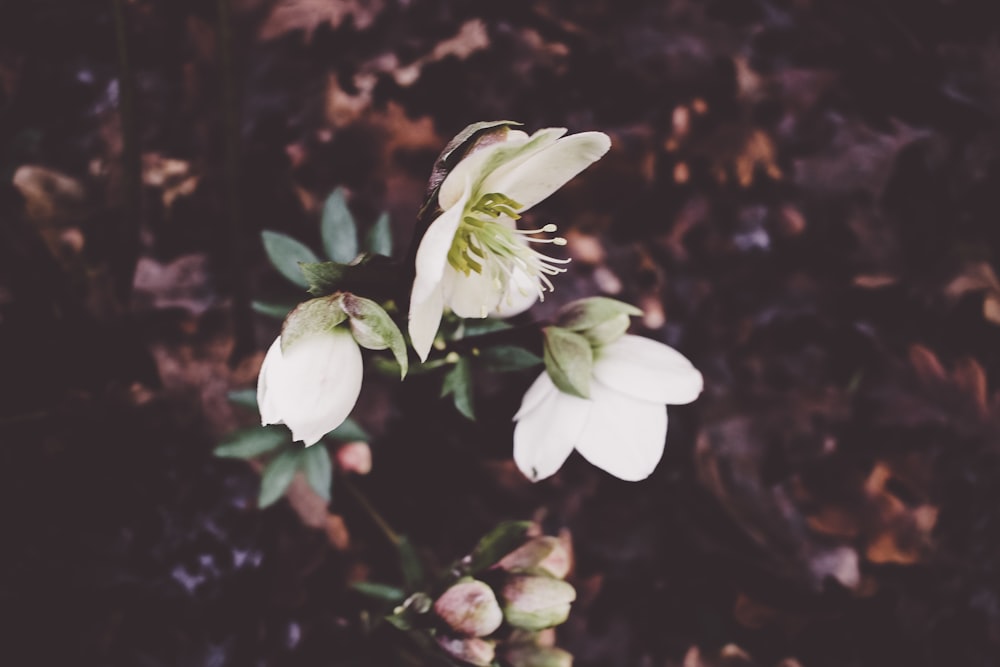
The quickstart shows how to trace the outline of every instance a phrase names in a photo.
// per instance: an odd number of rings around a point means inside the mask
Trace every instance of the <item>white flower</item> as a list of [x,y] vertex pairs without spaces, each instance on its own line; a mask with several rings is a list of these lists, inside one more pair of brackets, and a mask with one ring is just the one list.
[[520,131],[509,131],[504,140],[477,150],[458,163],[441,184],[437,199],[442,212],[429,226],[418,248],[409,316],[409,330],[413,346],[422,360],[426,360],[446,306],[464,318],[482,318],[494,311],[509,316],[527,309],[544,291],[553,289],[549,277],[565,270],[559,265],[569,260],[553,259],[529,247],[531,243],[565,244],[565,239],[536,236],[557,229],[551,223],[538,230],[519,230],[516,225],[519,214],[543,200],[607,152],[611,141],[604,133],[588,132],[565,137],[564,128],[547,128],[530,136]]
[[549,477],[560,468],[574,448],[592,464],[623,480],[638,481],[651,475],[662,456],[667,429],[666,404],[685,404],[696,400],[703,387],[702,375],[684,356],[666,345],[639,336],[625,335],[595,353],[589,400],[560,392],[546,373],[542,374],[527,391],[515,419],[514,458],[520,470],[534,482]]
[[343,423],[354,407],[360,392],[363,370],[362,356],[358,345],[346,328],[309,335],[295,341],[288,350],[282,351],[280,337],[276,339],[267,352],[258,379],[257,397],[263,425],[284,424],[291,430],[293,440],[301,440],[308,446],[316,443],[327,433]]

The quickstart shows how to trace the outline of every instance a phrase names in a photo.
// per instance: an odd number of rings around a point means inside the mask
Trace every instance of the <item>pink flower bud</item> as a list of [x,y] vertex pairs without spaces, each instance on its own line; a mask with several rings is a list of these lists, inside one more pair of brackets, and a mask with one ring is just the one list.
[[480,637],[488,635],[497,630],[503,621],[503,614],[495,595],[491,588],[483,582],[469,579],[455,584],[442,594],[434,604],[434,609],[437,614],[454,632],[469,637]]
[[437,642],[441,648],[452,657],[478,667],[488,667],[492,664],[495,657],[495,642],[478,638],[456,638],[445,636],[437,636]]
[[339,468],[344,472],[348,472],[363,475],[368,474],[372,468],[372,456],[370,447],[367,442],[359,441],[345,443],[336,451],[336,461]]
[[541,568],[557,579],[564,579],[570,570],[571,558],[568,550],[559,538],[548,536],[541,536],[532,539],[500,560],[497,565],[500,569],[512,572]]

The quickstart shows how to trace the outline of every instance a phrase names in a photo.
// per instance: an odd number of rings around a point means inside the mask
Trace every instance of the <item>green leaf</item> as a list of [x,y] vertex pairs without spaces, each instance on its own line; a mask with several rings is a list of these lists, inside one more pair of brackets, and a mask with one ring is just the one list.
[[257,395],[256,389],[247,389],[233,390],[227,393],[227,399],[234,405],[254,411],[258,410]]
[[572,302],[561,308],[555,320],[558,326],[569,331],[580,332],[618,318],[622,315],[631,316],[639,316],[643,314],[639,308],[617,300],[606,297],[591,297]]
[[345,263],[349,262],[357,256],[358,252],[357,230],[355,221],[347,206],[343,188],[338,187],[327,199],[324,205],[321,223],[321,233],[324,249],[328,257],[336,262]]
[[301,338],[321,332],[332,332],[336,327],[347,319],[347,315],[344,311],[342,304],[342,295],[332,295],[308,300],[298,305],[286,318],[281,330],[281,344],[282,350],[287,350],[295,342]]
[[534,367],[544,363],[542,358],[522,347],[511,345],[500,345],[482,350],[478,358],[488,370],[495,372],[501,372],[516,371]]
[[467,359],[463,357],[458,360],[450,371],[445,375],[441,393],[442,398],[451,395],[456,409],[464,416],[470,420],[475,421],[470,364]]
[[405,590],[410,591],[418,590],[423,586],[424,574],[423,566],[418,554],[412,544],[407,537],[401,536],[397,546],[401,570],[403,577]]
[[462,338],[470,338],[500,331],[511,329],[511,325],[503,320],[490,318],[485,318],[481,319],[471,319],[462,321]]
[[543,329],[544,339],[544,359],[546,370],[556,387],[565,393],[583,398],[589,398],[591,377],[593,368],[593,352],[589,343],[584,336],[555,326],[550,326]]
[[366,254],[350,264],[331,262],[323,262],[301,265],[301,271],[307,284],[309,292],[316,296],[328,295],[340,291],[369,294],[390,294],[396,282],[398,266],[386,257]]
[[369,442],[371,437],[354,419],[348,418],[340,425],[324,437],[336,442],[351,442],[358,441]]
[[303,450],[298,448],[284,450],[268,463],[263,472],[260,484],[260,491],[258,499],[258,507],[263,508],[269,506],[281,498],[292,481],[299,466]]
[[382,583],[362,581],[350,584],[350,587],[357,592],[365,596],[373,599],[380,600],[395,604],[402,602],[405,598],[405,591],[397,587]]
[[387,213],[382,213],[370,229],[367,235],[365,243],[365,248],[369,253],[391,257],[392,255],[392,233],[389,215]]
[[521,546],[528,539],[528,532],[532,525],[531,521],[507,521],[500,524],[481,539],[469,557],[468,566],[468,574],[474,575],[494,565],[509,553]]
[[330,501],[332,478],[332,463],[327,448],[321,444],[316,444],[305,448],[300,457],[300,465],[310,486],[325,500]]
[[270,231],[262,231],[262,238],[265,249],[271,263],[283,276],[293,283],[301,287],[309,287],[299,268],[299,263],[314,263],[319,261],[313,251],[303,244],[291,237],[281,233]]
[[252,301],[252,309],[259,314],[276,319],[284,319],[287,315],[297,304],[295,303],[285,303],[271,302],[259,300]]
[[266,427],[256,426],[239,430],[228,435],[214,450],[214,455],[221,458],[255,459],[283,445],[290,444],[291,440],[288,430],[282,427]]
[[389,348],[400,367],[401,378],[405,377],[408,366],[408,357],[405,340],[399,328],[385,310],[377,302],[345,292],[342,296],[343,309],[350,319],[351,331],[358,344],[369,349],[377,350]]

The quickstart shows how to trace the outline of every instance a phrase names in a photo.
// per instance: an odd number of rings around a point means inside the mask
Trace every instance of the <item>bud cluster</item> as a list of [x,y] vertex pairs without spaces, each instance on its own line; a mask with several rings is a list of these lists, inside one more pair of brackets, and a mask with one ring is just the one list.
[[573,663],[571,654],[553,646],[552,628],[566,621],[576,595],[575,588],[564,580],[572,566],[570,549],[560,538],[537,535],[528,538],[477,573],[478,579],[466,575],[448,587],[434,602],[434,612],[440,622],[436,642],[448,655],[469,664],[487,666],[496,662],[513,667],[567,667]]

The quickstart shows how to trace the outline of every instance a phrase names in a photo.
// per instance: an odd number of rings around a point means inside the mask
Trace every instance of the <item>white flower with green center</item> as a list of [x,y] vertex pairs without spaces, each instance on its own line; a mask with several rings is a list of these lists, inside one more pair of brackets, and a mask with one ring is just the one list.
[[427,358],[446,306],[463,318],[483,318],[491,314],[509,316],[522,312],[553,288],[550,277],[564,271],[565,260],[553,258],[533,248],[532,244],[565,244],[565,239],[543,236],[556,230],[551,223],[535,230],[519,230],[516,222],[524,211],[542,201],[607,152],[611,140],[601,132],[586,132],[566,137],[564,128],[547,128],[531,135],[511,129],[504,139],[473,152],[458,163],[441,184],[437,200],[442,213],[429,225],[416,253],[416,275],[412,289],[408,328],[414,348],[423,361]]
[[633,335],[625,335],[595,352],[589,398],[575,396],[558,389],[547,373],[542,373],[525,394],[519,412],[515,415],[514,458],[520,470],[534,482],[553,475],[575,449],[592,464],[623,480],[636,481],[644,479],[652,473],[662,457],[667,430],[666,404],[686,404],[695,400],[703,390],[702,374],[679,352],[659,342]]

